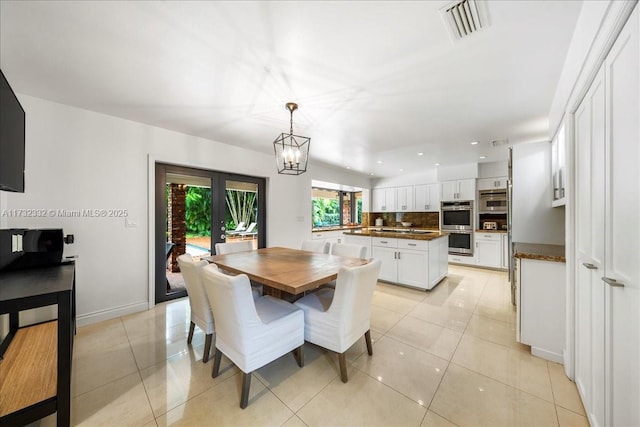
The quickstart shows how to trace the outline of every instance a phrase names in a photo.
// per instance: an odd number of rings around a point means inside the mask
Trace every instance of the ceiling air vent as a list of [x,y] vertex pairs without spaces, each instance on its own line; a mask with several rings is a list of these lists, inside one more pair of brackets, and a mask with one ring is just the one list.
[[508,139],[502,139],[500,140],[495,140],[491,141],[492,146],[495,147],[505,146],[509,144],[509,143]]
[[483,28],[489,25],[488,14],[486,10],[486,3],[481,0],[458,0],[448,5],[440,10],[442,16],[450,35],[454,41],[465,38]]

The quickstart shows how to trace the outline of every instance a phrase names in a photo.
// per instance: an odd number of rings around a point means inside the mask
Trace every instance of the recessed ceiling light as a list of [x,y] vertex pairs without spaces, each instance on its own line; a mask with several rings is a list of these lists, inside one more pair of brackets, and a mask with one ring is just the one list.
[[486,156],[481,156],[478,158],[482,159],[486,159]]
[[435,163],[435,166],[440,166],[440,163]]
[[371,176],[375,175],[373,174],[375,173],[370,173]]
[[470,145],[476,145],[480,142],[476,141],[474,141],[470,143],[472,144]]
[[346,166],[347,169],[351,169],[351,167],[350,166]]
[[425,154],[423,152],[419,152],[418,154],[417,152],[418,156],[422,156]]
[[403,172],[403,169],[399,169],[400,172]]
[[382,164],[384,162],[382,160],[378,160],[377,162],[378,164]]

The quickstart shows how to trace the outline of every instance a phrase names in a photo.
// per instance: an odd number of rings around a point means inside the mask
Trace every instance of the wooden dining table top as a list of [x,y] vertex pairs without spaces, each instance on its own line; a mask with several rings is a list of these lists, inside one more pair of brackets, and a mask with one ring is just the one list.
[[369,263],[367,259],[345,257],[281,247],[271,247],[250,251],[205,257],[201,258],[215,264],[220,268],[233,273],[244,273],[252,280],[285,292],[296,295],[316,288],[337,278],[337,274],[341,267],[350,267],[363,265]]

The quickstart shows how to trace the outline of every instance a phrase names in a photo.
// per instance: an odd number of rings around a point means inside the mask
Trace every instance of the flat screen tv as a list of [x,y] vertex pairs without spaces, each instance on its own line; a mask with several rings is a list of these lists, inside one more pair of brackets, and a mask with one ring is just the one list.
[[24,192],[25,148],[25,113],[16,96],[1,70],[0,71],[0,190],[19,192]]

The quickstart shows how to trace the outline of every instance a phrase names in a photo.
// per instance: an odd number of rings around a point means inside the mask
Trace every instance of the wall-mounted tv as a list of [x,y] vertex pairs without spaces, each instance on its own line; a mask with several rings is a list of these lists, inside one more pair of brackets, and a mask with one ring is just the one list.
[[0,190],[19,192],[24,192],[25,148],[25,113],[16,96],[1,70],[0,71]]

